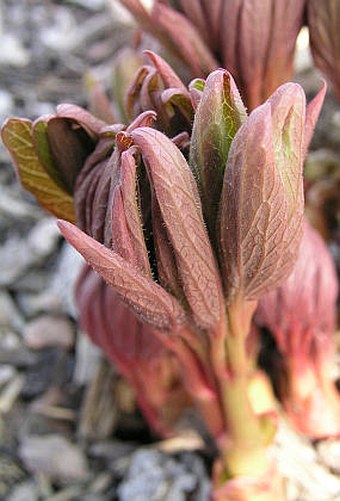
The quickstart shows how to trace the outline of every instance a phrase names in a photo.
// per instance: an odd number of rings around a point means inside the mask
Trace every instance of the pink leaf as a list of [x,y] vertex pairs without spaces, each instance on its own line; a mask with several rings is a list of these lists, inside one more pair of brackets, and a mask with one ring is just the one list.
[[111,251],[84,233],[73,225],[64,221],[59,221],[58,224],[62,233],[69,243],[75,247],[93,269],[102,276],[107,283],[115,289],[123,301],[131,307],[139,318],[163,330],[171,329],[174,325],[184,321],[184,315],[183,311],[176,300],[164,291],[161,287],[151,280],[143,275],[127,261],[117,254]]
[[140,128],[131,133],[132,138],[140,150],[151,180],[151,184],[158,202],[161,215],[174,251],[177,267],[186,297],[196,320],[201,327],[212,328],[220,320],[223,310],[223,301],[221,293],[219,278],[213,253],[205,228],[198,200],[197,188],[191,171],[179,149],[168,138],[158,131],[148,128]]

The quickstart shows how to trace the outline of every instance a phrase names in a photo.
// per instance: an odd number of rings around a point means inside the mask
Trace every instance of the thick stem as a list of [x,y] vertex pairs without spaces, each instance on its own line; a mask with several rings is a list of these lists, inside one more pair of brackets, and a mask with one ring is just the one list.
[[[211,356],[220,391],[226,425],[227,441],[218,444],[221,456],[221,463],[219,469],[219,479],[215,476],[215,480],[219,486],[217,492],[224,493],[222,497],[218,496],[218,499],[230,500],[235,499],[276,501],[283,498],[277,495],[281,491],[280,482],[276,477],[275,484],[270,481],[273,477],[273,468],[269,461],[267,454],[267,446],[274,434],[275,425],[268,416],[256,414],[251,401],[249,389],[254,372],[252,361],[247,352],[246,340],[250,330],[253,313],[256,307],[256,302],[246,302],[239,298],[229,306],[227,312],[227,324],[219,327],[226,330],[212,340],[212,349]],[[237,486],[237,491],[239,496],[242,490],[242,484],[245,490],[244,497],[235,497],[231,494],[231,486]],[[266,485],[265,493],[263,492],[264,478]]]
[[189,344],[190,338],[187,333],[181,332],[187,327],[183,326],[179,328],[177,336],[170,337],[164,341],[166,345],[175,355],[181,368],[183,376],[183,381],[188,392],[200,413],[207,427],[208,432],[212,435],[216,442],[220,441],[222,436],[224,436],[225,426],[223,419],[223,413],[219,396],[209,359],[205,356],[203,360],[201,354],[196,351],[194,347]]

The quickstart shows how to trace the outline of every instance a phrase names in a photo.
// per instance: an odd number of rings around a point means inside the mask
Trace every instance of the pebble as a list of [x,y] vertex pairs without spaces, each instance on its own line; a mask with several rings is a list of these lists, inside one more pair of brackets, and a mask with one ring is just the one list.
[[73,381],[79,386],[84,386],[90,383],[90,381],[94,378],[98,365],[99,361],[101,357],[101,350],[93,344],[85,333],[80,332],[76,340],[76,352],[74,373],[73,377]]
[[16,369],[13,366],[8,364],[3,364],[5,365],[0,365],[0,388],[14,377],[17,373]]
[[25,345],[31,349],[38,350],[49,347],[56,347],[58,346],[67,350],[72,348],[74,344],[75,332],[74,324],[67,317],[56,317],[49,315],[42,315],[28,322],[27,322],[23,330],[23,336]]
[[32,436],[24,437],[19,448],[19,455],[25,466],[29,471],[35,474],[42,474],[46,475],[55,481],[64,482],[80,481],[88,479],[89,472],[87,462],[84,454],[79,447],[60,435]]
[[13,236],[6,241],[4,245],[0,247],[0,260],[1,264],[0,273],[0,286],[7,286],[12,284],[26,272],[30,268],[41,264],[54,252],[61,237],[54,218],[45,218],[37,223],[29,233],[26,238],[21,238],[17,236]]
[[42,259],[46,258],[55,250],[58,243],[61,238],[61,235],[56,223],[56,219],[52,217],[48,217],[38,222],[33,228],[29,234],[27,241],[28,249],[34,254],[37,259]]
[[11,328],[18,332],[22,331],[25,321],[23,316],[9,293],[5,290],[0,290],[0,326]]
[[28,65],[30,61],[30,55],[21,42],[18,38],[10,34],[4,34],[0,36],[0,65],[7,65],[17,67],[24,67]]
[[80,254],[70,245],[66,242],[64,242],[59,255],[54,276],[52,277],[51,292],[62,298],[62,303],[65,311],[75,318],[78,316],[75,304],[74,295],[74,289],[80,271],[84,263],[84,260]]
[[316,448],[318,455],[323,463],[329,467],[336,474],[340,475],[340,439],[330,439],[319,442]]
[[45,312],[59,314],[63,311],[63,302],[61,297],[49,289],[47,289],[39,293],[21,292],[17,294],[17,302],[20,308],[24,313],[26,317],[31,318]]
[[[5,218],[11,221],[17,221],[21,223],[23,221],[32,221],[41,219],[42,215],[42,211],[23,199],[22,189],[19,191],[18,189],[11,186],[0,186],[0,217]],[[1,89],[0,91],[0,100],[1,98]]]
[[193,454],[189,453],[182,454],[181,461],[170,457],[158,451],[140,449],[134,454],[126,477],[118,488],[118,501],[185,501],[195,492],[195,501],[205,501],[209,499],[210,483],[206,475],[203,462],[199,457]]
[[7,497],[5,501],[38,501],[38,491],[35,482],[28,480],[30,481],[23,482],[16,486]]
[[275,458],[277,459],[279,470],[286,481],[287,487],[287,501],[305,500],[312,501],[324,501],[333,499],[337,501],[340,491],[340,478],[330,473],[324,466],[317,462],[317,455],[316,451],[307,439],[295,433],[286,422],[281,421],[278,431],[275,438]]

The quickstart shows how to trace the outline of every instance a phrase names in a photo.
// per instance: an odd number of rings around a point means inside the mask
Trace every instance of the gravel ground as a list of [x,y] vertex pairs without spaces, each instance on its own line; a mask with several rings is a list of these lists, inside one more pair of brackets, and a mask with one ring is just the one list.
[[[72,296],[73,287],[81,262],[80,257],[61,239],[54,220],[41,210],[30,195],[18,185],[7,154],[1,145],[0,153],[0,498],[7,501],[68,500],[176,501],[208,499],[209,485],[207,466],[211,458],[193,431],[184,440],[156,442],[136,409],[134,397],[126,384],[80,331]],[[65,101],[85,106],[86,99],[82,76],[88,69],[110,89],[112,75],[112,62],[115,52],[134,35],[130,18],[113,2],[102,0],[45,1],[25,0],[4,0],[0,5],[0,124],[7,116],[24,116],[32,119],[42,114],[53,112],[55,104]],[[340,500],[340,440],[329,440],[313,444],[299,436],[282,420],[274,451],[287,482],[287,498],[292,501],[321,501]],[[315,163],[323,166],[324,174],[339,182],[340,129],[340,106],[330,94],[317,130],[309,165],[311,172]],[[332,226],[329,237],[332,251],[339,264],[339,224]],[[313,93],[318,82],[314,75],[306,71],[300,76],[308,91]],[[311,210],[319,210],[320,196],[310,200]]]

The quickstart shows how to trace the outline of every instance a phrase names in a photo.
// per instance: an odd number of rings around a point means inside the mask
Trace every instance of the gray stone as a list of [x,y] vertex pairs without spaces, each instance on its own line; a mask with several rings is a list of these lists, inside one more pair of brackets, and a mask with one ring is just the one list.
[[7,286],[12,284],[26,272],[29,268],[42,264],[56,249],[57,244],[61,237],[54,218],[45,218],[37,223],[30,232],[27,238],[10,237],[0,249],[0,260],[1,264],[0,273],[0,286]]
[[25,321],[23,316],[9,293],[5,290],[0,290],[0,326],[12,328],[16,331],[20,332],[23,328]]
[[[0,186],[0,216],[5,217],[12,221],[16,221],[17,220],[21,222],[22,220],[27,221],[37,220],[41,219],[42,215],[42,211],[30,203],[24,200],[23,197],[22,190],[18,190],[16,185],[14,189],[12,186]],[[1,97],[1,90],[0,95]]]
[[93,344],[85,333],[80,332],[76,339],[76,349],[75,366],[73,378],[74,381],[77,385],[82,386],[87,384],[94,378],[98,365],[101,355],[101,350]]
[[57,244],[61,237],[61,235],[57,226],[55,218],[45,218],[36,224],[31,231],[28,237],[27,242],[30,251],[33,252],[37,259],[39,258],[44,259],[50,255],[56,248]]
[[13,378],[17,373],[16,369],[11,365],[7,364],[3,364],[5,365],[0,365],[0,387],[5,384]]
[[60,435],[48,435],[44,436],[28,436],[22,440],[19,449],[19,454],[27,469],[34,474],[45,474],[53,480],[63,482],[81,481],[87,479],[89,472],[87,462],[84,454],[78,446],[70,442]]
[[336,439],[330,439],[321,441],[317,445],[317,451],[318,455],[323,463],[328,467],[335,473],[340,476],[340,438]]
[[33,293],[25,292],[17,294],[17,302],[21,309],[27,317],[32,317],[45,312],[53,313],[58,314],[63,312],[63,302],[61,297],[49,289],[43,291],[40,293]]
[[63,306],[65,311],[74,317],[77,317],[77,313],[74,300],[74,289],[80,271],[84,263],[84,260],[80,254],[71,246],[65,241],[58,259],[56,271],[52,279],[51,291],[62,299]]
[[57,317],[50,315],[42,315],[28,322],[25,326],[23,332],[24,341],[27,347],[31,349],[40,349],[55,346],[59,346],[65,349],[73,348],[75,335],[75,329],[73,324],[67,317]]
[[6,499],[6,501],[38,501],[39,497],[37,488],[34,481],[27,481],[21,483],[13,489]]
[[209,498],[210,484],[204,469],[203,463],[198,457],[191,453],[186,453],[182,455],[182,461],[176,460],[159,451],[151,450],[139,450],[134,454],[126,477],[120,485],[118,489],[118,497],[119,501],[129,501],[133,499],[135,501],[184,501],[195,492],[195,501],[205,501]]
[[8,65],[18,67],[23,67],[27,66],[30,60],[30,55],[23,45],[20,39],[11,34],[4,34],[0,36],[0,65]]

